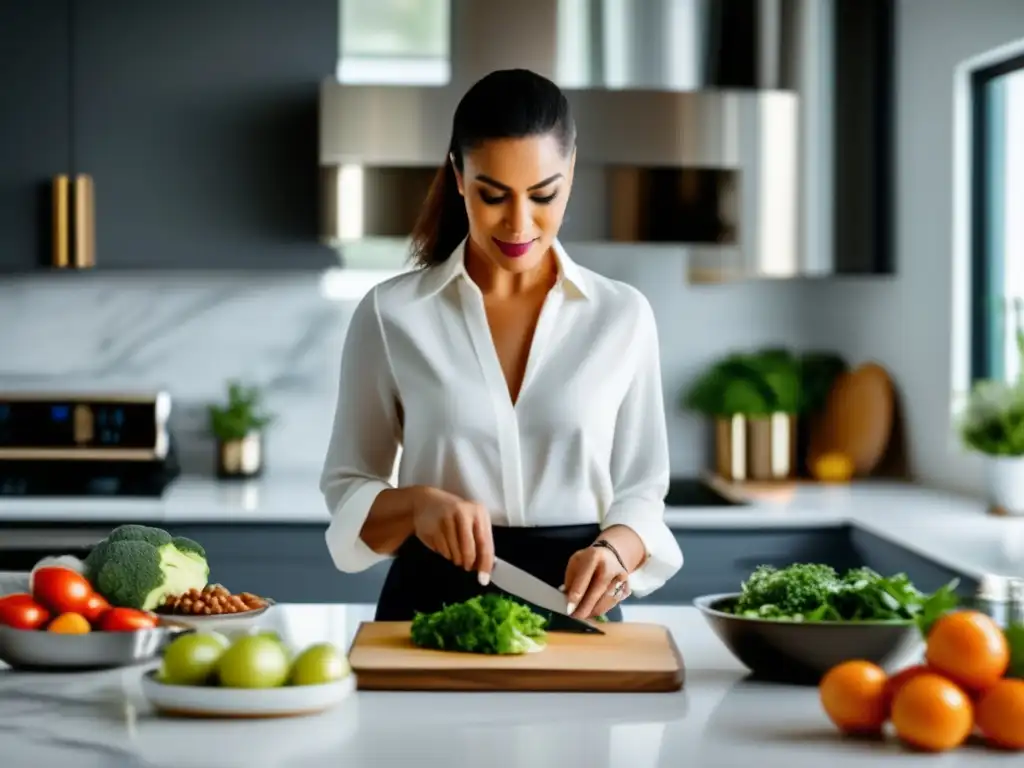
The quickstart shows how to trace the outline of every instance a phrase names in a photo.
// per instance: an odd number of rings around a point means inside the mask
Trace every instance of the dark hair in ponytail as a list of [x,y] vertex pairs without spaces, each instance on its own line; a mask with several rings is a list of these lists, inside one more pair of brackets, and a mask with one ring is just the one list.
[[458,190],[453,162],[462,174],[464,154],[488,140],[554,134],[566,155],[575,146],[576,128],[567,99],[561,90],[550,80],[526,69],[510,69],[492,72],[474,84],[463,97],[454,114],[448,155],[433,181],[412,233],[411,260],[418,266],[426,267],[446,261],[454,249],[468,234],[468,220],[464,201]]

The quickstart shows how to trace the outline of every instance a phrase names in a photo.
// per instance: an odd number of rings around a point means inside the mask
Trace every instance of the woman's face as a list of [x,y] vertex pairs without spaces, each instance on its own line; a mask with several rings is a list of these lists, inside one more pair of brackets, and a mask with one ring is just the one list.
[[559,144],[553,134],[513,139],[491,140],[464,155],[462,174],[456,170],[460,193],[464,196],[469,223],[470,238],[477,251],[497,267],[511,272],[520,273],[536,268],[542,261],[556,236],[562,223],[571,187],[575,156],[564,157]]

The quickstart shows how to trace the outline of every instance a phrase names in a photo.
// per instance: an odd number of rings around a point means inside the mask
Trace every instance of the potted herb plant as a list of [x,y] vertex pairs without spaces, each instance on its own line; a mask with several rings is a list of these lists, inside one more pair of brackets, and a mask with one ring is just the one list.
[[216,475],[223,479],[246,479],[261,476],[264,466],[264,435],[266,427],[272,422],[273,416],[264,409],[262,394],[258,387],[245,385],[236,380],[228,383],[227,402],[221,405],[209,405],[209,425],[217,444]]
[[[961,438],[968,449],[982,455],[988,499],[994,510],[1001,514],[1024,515],[1024,365],[1020,365],[1019,374],[1011,380],[994,379],[977,382],[972,390],[960,423]],[[1024,298],[1014,300],[1016,339],[1019,361],[1024,364]]]
[[770,348],[752,352],[731,354],[717,361],[695,380],[683,394],[683,408],[703,414],[714,422],[715,473],[726,480],[779,480],[791,478],[799,473],[800,444],[803,440],[800,417],[821,407],[836,375],[846,368],[844,361],[836,355],[816,352],[798,356],[787,350]]

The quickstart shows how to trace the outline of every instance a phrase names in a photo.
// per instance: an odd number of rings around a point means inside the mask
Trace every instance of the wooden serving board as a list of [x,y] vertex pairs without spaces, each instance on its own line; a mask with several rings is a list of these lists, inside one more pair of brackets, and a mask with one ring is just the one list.
[[365,622],[360,625],[349,652],[349,659],[360,690],[604,692],[656,692],[679,691],[683,686],[685,674],[683,660],[671,635],[665,627],[656,624],[619,622],[600,625],[606,635],[548,632],[548,646],[543,651],[520,655],[490,655],[430,650],[417,647],[410,642],[410,622]]

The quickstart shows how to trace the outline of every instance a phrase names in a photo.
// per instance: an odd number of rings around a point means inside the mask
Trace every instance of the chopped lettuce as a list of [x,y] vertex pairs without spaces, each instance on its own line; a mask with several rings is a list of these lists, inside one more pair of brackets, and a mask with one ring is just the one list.
[[417,613],[411,625],[411,639],[416,646],[429,649],[487,654],[521,654],[540,651],[546,647],[547,639],[545,629],[546,619],[526,606],[504,596],[490,593],[473,597],[463,602],[449,605],[434,613]]
[[900,573],[886,577],[864,567],[851,569],[841,575],[829,565],[798,563],[780,569],[770,566],[759,566],[743,584],[741,593],[730,611],[745,617],[797,621],[869,621],[916,622],[925,635],[937,618],[956,607],[956,579],[929,595],[917,589],[906,574]]

